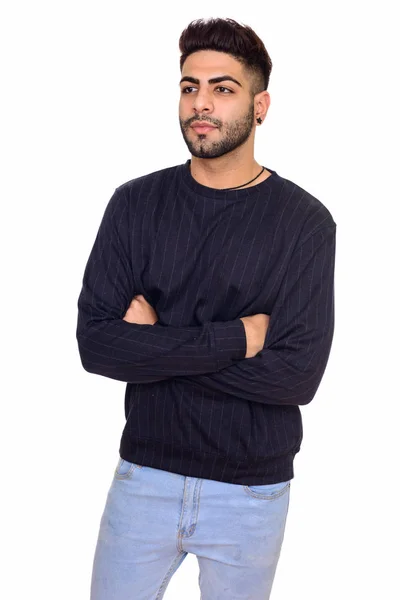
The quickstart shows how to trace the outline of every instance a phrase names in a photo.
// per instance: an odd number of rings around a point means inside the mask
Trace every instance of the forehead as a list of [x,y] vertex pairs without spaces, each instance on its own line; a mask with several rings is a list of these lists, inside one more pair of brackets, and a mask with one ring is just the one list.
[[243,84],[245,80],[241,63],[230,55],[225,53],[209,50],[202,50],[191,54],[186,60],[182,69],[182,76],[186,75],[196,77],[200,79],[204,79],[223,74],[231,75],[235,77]]

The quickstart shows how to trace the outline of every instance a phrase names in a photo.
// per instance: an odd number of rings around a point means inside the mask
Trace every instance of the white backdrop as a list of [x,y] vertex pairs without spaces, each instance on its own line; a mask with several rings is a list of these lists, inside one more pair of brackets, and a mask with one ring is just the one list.
[[[190,157],[180,132],[178,119],[179,35],[191,20],[203,17],[231,17],[254,28],[265,44],[273,62],[270,84],[271,104],[266,120],[256,135],[255,159],[306,189],[328,206],[337,224],[336,287],[336,326],[330,361],[313,403],[303,408],[304,442],[296,459],[286,531],[271,600],[399,599],[398,438],[399,371],[398,280],[398,168],[399,108],[397,27],[392,3],[292,1],[252,3],[204,0],[201,5],[126,1],[11,2],[1,8],[2,92],[1,96],[2,312],[3,346],[1,444],[2,478],[2,571],[0,595],[8,600],[37,597],[43,600],[88,600],[92,561],[101,516],[118,456],[119,441],[124,424],[124,383],[89,374],[81,367],[75,335],[78,299],[84,268],[106,205],[115,188],[129,179],[180,163]],[[197,557],[189,554],[168,585],[164,599],[199,599]]]

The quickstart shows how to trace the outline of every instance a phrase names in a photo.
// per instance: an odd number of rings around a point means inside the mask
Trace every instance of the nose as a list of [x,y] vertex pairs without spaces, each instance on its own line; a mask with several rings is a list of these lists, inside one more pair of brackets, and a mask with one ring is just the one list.
[[212,97],[211,94],[204,90],[199,92],[194,96],[193,101],[193,107],[196,112],[201,112],[205,110],[212,111],[213,109]]

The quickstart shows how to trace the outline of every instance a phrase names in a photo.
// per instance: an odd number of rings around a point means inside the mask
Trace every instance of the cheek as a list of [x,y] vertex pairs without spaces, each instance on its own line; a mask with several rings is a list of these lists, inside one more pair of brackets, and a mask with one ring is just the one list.
[[181,119],[186,120],[188,115],[188,110],[186,106],[184,101],[180,100],[178,109],[179,111],[179,115]]
[[184,108],[188,103],[188,96],[186,95],[180,94],[179,97],[179,107],[180,107]]

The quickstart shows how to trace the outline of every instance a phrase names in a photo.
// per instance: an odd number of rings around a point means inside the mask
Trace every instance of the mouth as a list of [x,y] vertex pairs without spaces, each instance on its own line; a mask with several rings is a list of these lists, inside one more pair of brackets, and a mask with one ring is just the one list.
[[201,125],[195,125],[197,126],[192,126],[192,128],[196,133],[200,134],[207,133],[213,130],[217,129],[217,128],[213,126],[205,125],[199,126]]

